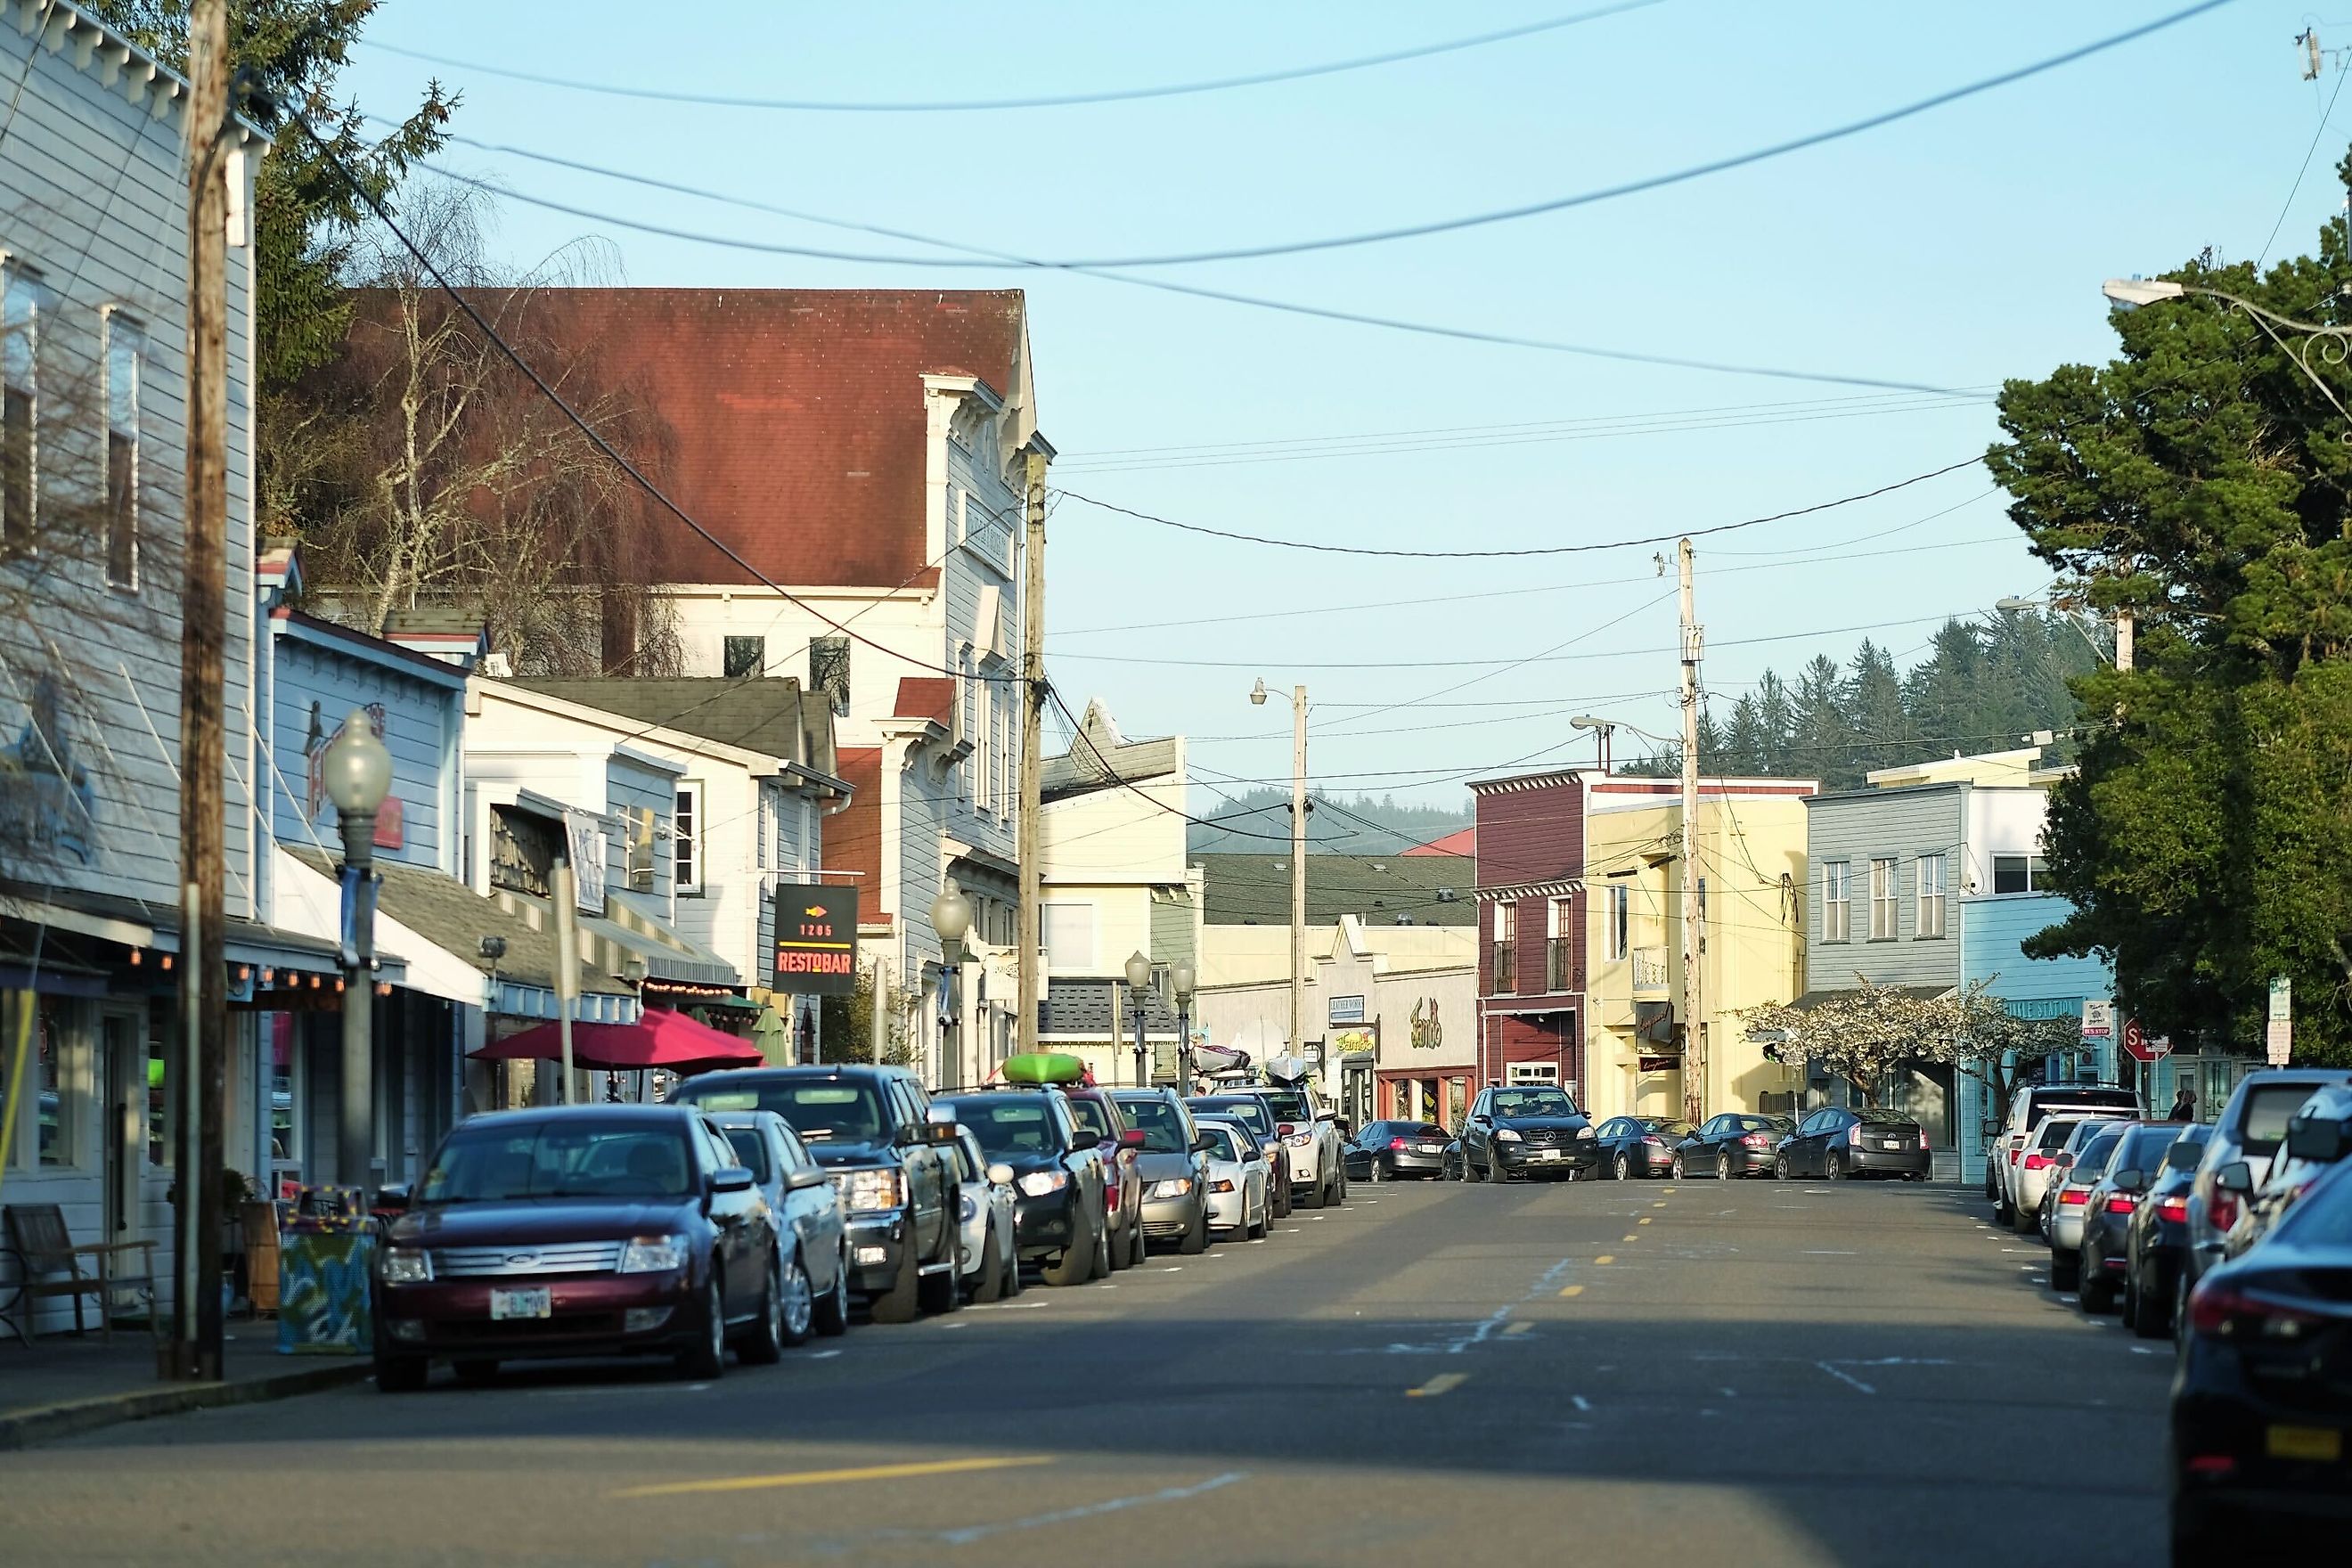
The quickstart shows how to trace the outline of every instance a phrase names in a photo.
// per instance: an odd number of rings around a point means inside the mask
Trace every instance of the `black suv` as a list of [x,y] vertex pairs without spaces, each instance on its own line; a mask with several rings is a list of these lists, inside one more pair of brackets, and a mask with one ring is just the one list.
[[1466,1180],[1507,1182],[1524,1176],[1561,1176],[1572,1181],[1597,1169],[1601,1148],[1592,1125],[1563,1089],[1550,1085],[1492,1086],[1483,1089],[1472,1105],[1462,1133],[1460,1159]]
[[933,1103],[972,1132],[988,1160],[1008,1165],[1015,1174],[1015,1249],[1022,1261],[1043,1260],[1045,1280],[1051,1286],[1076,1285],[1110,1271],[1109,1223],[1106,1209],[1107,1179],[1104,1156],[1092,1134],[1076,1125],[1067,1097],[1055,1088],[1029,1091],[987,1091],[946,1097]]
[[674,1099],[711,1110],[773,1110],[795,1130],[839,1193],[846,1230],[853,1287],[866,1296],[877,1322],[907,1322],[921,1312],[951,1312],[960,1303],[960,1185],[952,1120],[934,1120],[921,1083],[906,1068],[839,1066],[750,1068],[700,1074],[679,1087]]

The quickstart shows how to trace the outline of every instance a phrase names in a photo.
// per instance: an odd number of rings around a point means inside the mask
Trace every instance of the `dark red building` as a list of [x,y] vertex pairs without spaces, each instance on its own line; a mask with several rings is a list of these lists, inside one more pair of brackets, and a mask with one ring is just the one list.
[[1555,1081],[1581,1098],[1586,1076],[1583,1042],[1585,779],[1576,769],[1475,782],[1476,896],[1479,906],[1479,1028],[1478,1082]]

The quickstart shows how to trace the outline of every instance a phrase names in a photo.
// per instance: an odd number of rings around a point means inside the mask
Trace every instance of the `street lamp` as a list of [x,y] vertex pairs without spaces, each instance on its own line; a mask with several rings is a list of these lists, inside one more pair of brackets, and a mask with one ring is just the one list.
[[[2341,365],[2352,353],[2352,328],[2304,321],[2277,312],[2234,294],[2205,287],[2165,279],[2110,279],[2101,286],[2104,296],[2120,308],[2130,310],[2194,296],[2214,299],[2236,308],[2294,361],[2305,377],[2342,416],[2352,421],[2352,413],[2309,362],[2314,344],[2320,344],[2324,363]],[[2303,337],[2301,346],[2290,346],[2279,332],[2281,328]],[[2352,430],[2347,430],[2343,438],[2352,443]]]
[[[1295,685],[1292,691],[1293,731],[1290,879],[1291,882],[1288,1054],[1295,1056],[1303,1050],[1304,1014],[1305,926],[1307,894],[1307,821],[1309,809],[1307,788],[1307,693],[1305,685]],[[1257,678],[1248,697],[1254,706],[1265,706],[1270,695],[1262,678]],[[1327,1090],[1335,1100],[1339,1093],[1339,1069],[1335,1063],[1328,1071]]]
[[1613,733],[1618,725],[1614,722],[1591,715],[1580,715],[1570,718],[1571,727],[1578,730],[1591,730],[1595,731],[1598,742],[1600,770],[1604,774],[1610,773]]
[[[942,942],[943,961],[950,976],[950,1011],[956,1035],[955,1068],[949,1087],[961,1087],[963,1041],[962,947],[971,923],[971,904],[952,881],[944,885],[929,907],[930,922]],[[941,1046],[941,1065],[944,1069],[947,1058],[944,1039]],[[940,1079],[947,1080],[950,1075],[943,1071]]]
[[1144,996],[1151,980],[1152,966],[1150,959],[1139,951],[1131,954],[1125,963],[1124,972],[1129,989],[1134,1018],[1136,1087],[1147,1087],[1149,1081],[1146,1071],[1146,1020]]
[[337,808],[345,858],[341,878],[343,925],[340,956],[343,969],[341,1068],[339,1101],[338,1175],[343,1185],[366,1187],[372,1173],[373,985],[375,886],[372,855],[377,816],[392,783],[392,759],[365,709],[354,709],[321,756],[324,790]]
[[1171,978],[1175,995],[1179,1026],[1179,1047],[1180,1081],[1182,1092],[1191,1093],[1193,1079],[1193,1066],[1190,1033],[1190,1008],[1195,986],[1195,969],[1191,962],[1180,959],[1171,968]]

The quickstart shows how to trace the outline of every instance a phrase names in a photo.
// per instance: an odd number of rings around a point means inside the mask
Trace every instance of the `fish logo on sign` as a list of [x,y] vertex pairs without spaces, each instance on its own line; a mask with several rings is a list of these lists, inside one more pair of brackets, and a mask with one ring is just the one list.
[[803,914],[812,918],[822,918],[828,912],[822,905],[811,905],[803,909]]

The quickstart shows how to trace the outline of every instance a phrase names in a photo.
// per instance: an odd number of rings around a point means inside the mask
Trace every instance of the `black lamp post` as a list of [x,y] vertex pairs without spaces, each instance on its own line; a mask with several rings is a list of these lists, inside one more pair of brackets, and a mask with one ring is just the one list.
[[371,1184],[373,1152],[372,1123],[374,875],[373,871],[373,843],[378,813],[391,784],[392,760],[365,709],[354,709],[322,757],[325,790],[337,809],[344,855],[342,877],[343,926],[340,957],[344,973],[337,1173],[341,1185],[364,1188]]
[[1175,995],[1179,1031],[1178,1058],[1181,1093],[1189,1094],[1192,1091],[1194,1067],[1190,1034],[1190,1009],[1195,985],[1195,969],[1189,961],[1179,960],[1171,968],[1171,976]]

